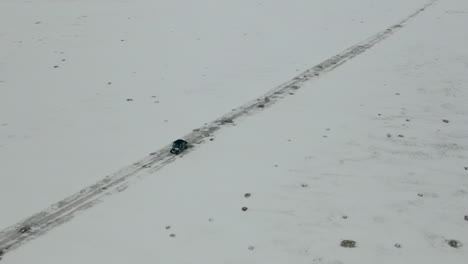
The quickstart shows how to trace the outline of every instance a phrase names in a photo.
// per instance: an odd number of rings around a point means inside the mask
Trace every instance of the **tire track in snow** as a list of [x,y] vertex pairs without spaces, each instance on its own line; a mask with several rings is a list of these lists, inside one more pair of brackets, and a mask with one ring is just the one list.
[[[133,179],[153,173],[171,162],[175,161],[177,157],[169,153],[170,145],[168,145],[133,164],[126,167],[108,176],[96,183],[52,205],[48,208],[25,219],[5,229],[0,232],[0,259],[6,253],[19,247],[23,244],[46,233],[53,228],[69,221],[81,211],[88,209],[101,201],[107,196],[125,190]],[[228,126],[237,120],[267,108],[283,98],[288,96],[290,92],[300,89],[306,82],[320,77],[320,75],[330,71],[368,50],[400,29],[410,20],[439,0],[431,0],[422,7],[399,22],[363,41],[309,69],[287,82],[273,89],[262,96],[235,109],[212,122],[194,130],[183,138],[195,146],[206,142],[208,138],[225,126]],[[183,155],[190,153],[190,148]]]

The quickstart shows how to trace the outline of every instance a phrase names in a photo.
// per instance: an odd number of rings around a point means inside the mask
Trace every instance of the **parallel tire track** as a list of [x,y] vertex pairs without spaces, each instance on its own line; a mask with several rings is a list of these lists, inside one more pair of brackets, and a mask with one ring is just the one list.
[[[125,190],[133,179],[155,172],[166,165],[176,160],[176,157],[169,153],[170,147],[169,145],[108,176],[96,183],[52,205],[48,208],[36,214],[5,229],[0,232],[0,259],[6,253],[19,247],[25,243],[46,233],[50,230],[73,219],[79,212],[89,208],[102,201],[104,197]],[[308,81],[319,77],[323,74],[333,70],[348,61],[368,50],[400,29],[410,20],[422,12],[428,7],[434,4],[438,0],[431,0],[421,8],[411,14],[396,24],[376,34],[364,41],[353,46],[309,69],[287,82],[273,89],[262,96],[226,114],[210,123],[203,126],[186,135],[184,139],[196,146],[206,142],[206,138],[211,136],[222,128],[241,118],[263,110],[285,97],[292,91],[299,89]],[[190,148],[184,155],[190,153]]]

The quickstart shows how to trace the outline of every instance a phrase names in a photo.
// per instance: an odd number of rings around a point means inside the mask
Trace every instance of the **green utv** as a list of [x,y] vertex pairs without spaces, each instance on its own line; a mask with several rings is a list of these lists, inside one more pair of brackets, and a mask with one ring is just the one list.
[[175,141],[174,141],[171,148],[170,153],[178,155],[179,154],[188,148],[188,142],[184,141],[186,140],[179,139]]

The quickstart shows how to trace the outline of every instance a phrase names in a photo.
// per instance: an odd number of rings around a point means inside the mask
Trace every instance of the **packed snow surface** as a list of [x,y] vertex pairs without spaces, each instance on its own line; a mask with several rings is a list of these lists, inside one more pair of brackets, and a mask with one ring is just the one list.
[[[128,188],[102,198],[102,202],[81,212],[71,220],[4,254],[1,263],[15,264],[136,263],[296,263],[319,264],[468,263],[468,2],[463,0],[440,0],[425,8],[426,0],[328,0],[253,1],[241,0],[158,1],[142,0],[129,1],[45,0],[24,1],[0,0],[0,231],[12,226],[170,143],[295,77],[302,72],[390,27],[416,11],[420,12],[387,38],[338,67],[306,82],[297,90],[289,93],[274,104],[225,126],[188,152],[162,168],[133,179]],[[26,235],[30,230],[18,229]]]

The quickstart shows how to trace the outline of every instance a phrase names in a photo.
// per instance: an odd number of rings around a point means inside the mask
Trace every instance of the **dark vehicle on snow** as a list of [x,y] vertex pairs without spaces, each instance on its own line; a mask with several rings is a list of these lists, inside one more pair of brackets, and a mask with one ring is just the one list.
[[179,139],[175,141],[174,140],[172,147],[170,151],[170,153],[178,155],[179,154],[188,148],[188,142],[184,141],[186,140]]

